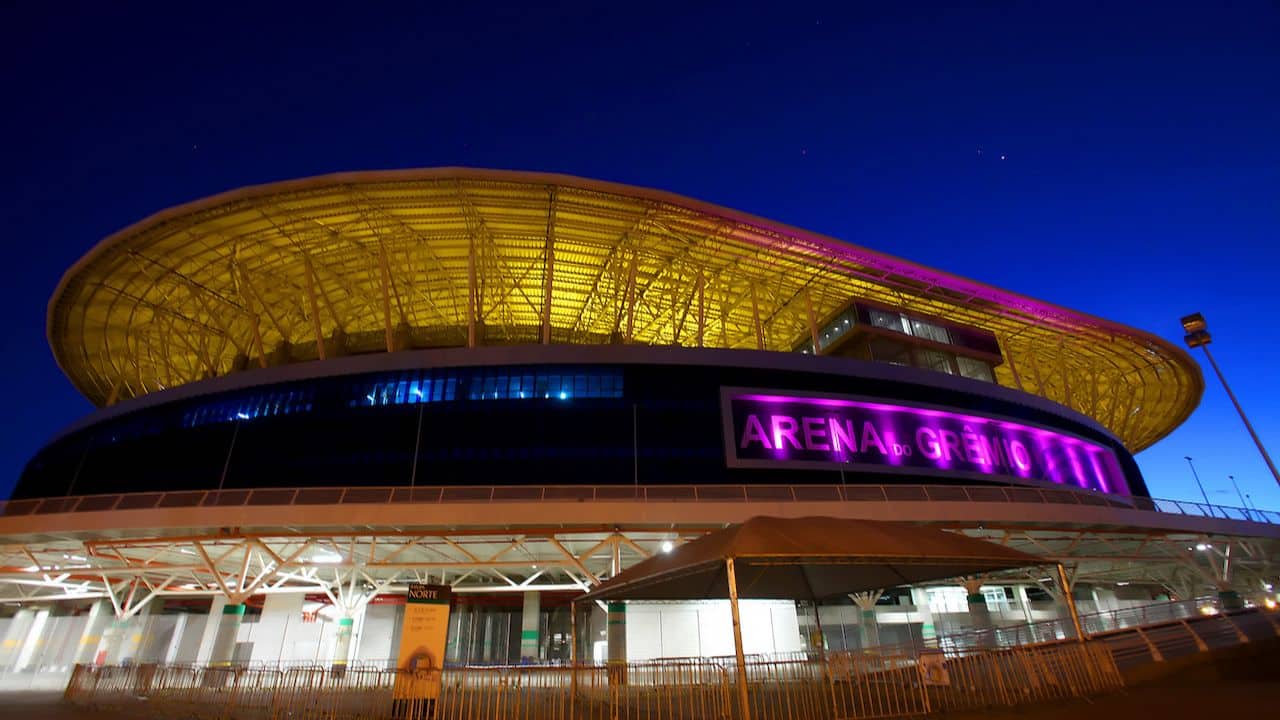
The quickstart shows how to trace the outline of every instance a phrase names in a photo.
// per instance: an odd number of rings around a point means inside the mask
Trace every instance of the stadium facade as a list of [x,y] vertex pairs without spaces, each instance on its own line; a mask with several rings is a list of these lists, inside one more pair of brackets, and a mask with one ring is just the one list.
[[[393,656],[407,582],[451,584],[456,597],[447,658],[454,662],[554,661],[568,658],[568,601],[629,565],[717,527],[761,514],[907,520],[999,541],[1070,567],[1073,594],[1087,612],[1221,592],[1231,602],[1257,601],[1273,583],[1280,514],[1152,500],[1132,455],[1167,435],[1193,411],[1204,388],[1199,370],[1185,352],[1152,335],[792,227],[662,192],[558,175],[448,168],[326,176],[241,189],[161,212],[104,240],[67,272],[49,304],[48,336],[56,361],[73,384],[98,407],[34,454],[0,520],[3,670],[56,669],[74,662],[380,662]],[[1054,580],[1006,574],[860,597],[818,609],[829,646],[847,647],[1057,617]],[[709,603],[641,603],[596,614],[587,632],[595,657],[636,658],[729,654],[726,606]],[[813,641],[811,608],[764,601],[746,606],[749,653],[800,650]]]

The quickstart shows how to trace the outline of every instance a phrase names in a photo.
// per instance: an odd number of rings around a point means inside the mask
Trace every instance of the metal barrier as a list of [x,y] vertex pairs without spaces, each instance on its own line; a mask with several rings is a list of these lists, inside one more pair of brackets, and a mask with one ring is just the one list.
[[[730,720],[740,717],[736,667],[700,658],[604,666],[529,666],[446,669],[438,675],[391,670],[302,668],[280,669],[140,665],[128,667],[76,666],[63,697],[70,703],[144,717],[205,720],[547,720]],[[1122,680],[1109,649],[1103,644],[1074,642],[1023,648],[974,651],[952,656],[940,654],[833,653],[809,659],[752,659],[746,665],[747,706],[753,720],[825,720],[829,718],[893,718],[1084,696],[1122,687]]]
[[270,488],[93,495],[4,501],[0,506],[0,516],[13,516],[124,510],[218,507],[316,505],[349,504],[559,502],[978,502],[1100,506],[1202,517],[1280,524],[1280,512],[1173,500],[1118,496],[1061,488],[1018,486],[875,485],[725,485],[601,486],[573,485],[569,486],[491,486]]
[[[1056,618],[1050,620],[969,630],[959,633],[942,635],[923,641],[923,647],[952,651],[962,651],[967,649],[1012,647],[1054,642],[1075,637],[1069,619]],[[1206,596],[1185,600],[1156,603],[1130,608],[1097,612],[1080,616],[1081,623],[1087,637],[1113,631],[1159,624],[1167,622],[1201,617],[1206,610],[1215,613],[1223,611],[1220,599],[1215,596]]]
[[1107,631],[1094,635],[1092,639],[1109,647],[1118,666],[1125,670],[1150,662],[1161,662],[1215,649],[1280,637],[1280,616],[1273,612],[1252,610],[1235,612],[1212,612],[1152,625]]

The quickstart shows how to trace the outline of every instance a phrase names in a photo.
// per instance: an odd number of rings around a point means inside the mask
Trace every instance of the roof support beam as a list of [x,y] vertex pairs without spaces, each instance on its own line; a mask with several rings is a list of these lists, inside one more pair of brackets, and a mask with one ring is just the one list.
[[477,318],[479,310],[478,306],[480,301],[475,257],[476,245],[474,232],[468,232],[468,244],[469,250],[467,258],[468,280],[467,347],[474,348],[477,344]]
[[324,340],[320,318],[315,286],[314,270],[310,259],[304,255],[306,287],[314,333],[318,359],[322,360],[326,359]]
[[551,316],[552,308],[554,268],[555,226],[554,221],[556,209],[556,197],[554,187],[550,192],[547,217],[544,257],[544,292],[542,312],[541,343],[545,345],[550,344],[551,336]]
[[696,289],[697,297],[697,333],[696,344],[699,348],[704,347],[706,319],[705,304],[705,275],[699,270]]
[[757,286],[753,281],[750,286],[750,297],[752,306],[756,343],[758,350],[765,350],[765,343],[764,332],[759,309]]
[[394,336],[390,297],[391,293],[390,284],[390,274],[385,245],[379,240],[379,260],[381,279],[381,287],[384,321],[385,347],[387,352],[395,352]]

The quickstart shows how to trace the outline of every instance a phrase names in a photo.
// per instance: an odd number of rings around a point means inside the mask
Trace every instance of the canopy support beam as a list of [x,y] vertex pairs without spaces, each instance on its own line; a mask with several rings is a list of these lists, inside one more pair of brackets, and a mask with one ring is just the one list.
[[1059,584],[1063,594],[1063,598],[1069,612],[1077,641],[1082,643],[1086,640],[1073,595],[1072,587],[1068,580],[1064,565],[1061,563],[1056,563],[1056,570]]
[[735,648],[736,672],[740,720],[750,720],[750,711],[747,684],[745,659],[740,618],[738,591],[733,557],[728,557],[726,563],[727,581],[732,620],[732,625]]

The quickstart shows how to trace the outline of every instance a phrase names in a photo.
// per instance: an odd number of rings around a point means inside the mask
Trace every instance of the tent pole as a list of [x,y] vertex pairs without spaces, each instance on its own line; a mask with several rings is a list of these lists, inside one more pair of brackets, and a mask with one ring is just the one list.
[[815,621],[818,637],[818,654],[819,658],[825,660],[825,632],[822,625],[820,617],[820,608],[816,599],[811,602],[815,615]]
[[735,570],[734,559],[730,557],[726,559],[727,580],[731,612],[737,671],[737,684],[739,699],[740,720],[750,720],[750,716],[746,672],[746,666],[744,653],[740,618],[738,593]]
[[1059,587],[1064,597],[1064,601],[1068,608],[1077,641],[1082,643],[1086,640],[1076,606],[1073,595],[1072,589],[1069,584],[1064,566],[1060,561],[1056,566]]
[[577,625],[578,627],[578,606],[576,600],[571,600],[571,673],[570,718],[576,717],[576,701],[578,686],[578,664],[579,654]]

